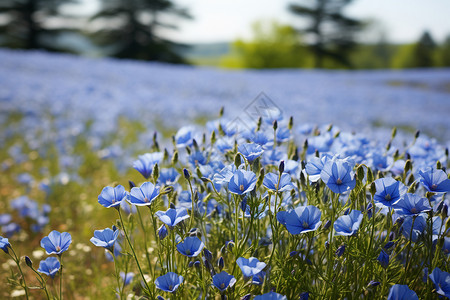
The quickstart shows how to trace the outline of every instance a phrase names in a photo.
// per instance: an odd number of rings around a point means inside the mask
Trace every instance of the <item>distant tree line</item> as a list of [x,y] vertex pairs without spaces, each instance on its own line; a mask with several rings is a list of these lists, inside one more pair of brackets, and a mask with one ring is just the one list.
[[187,10],[178,7],[170,0],[98,0],[101,8],[93,16],[71,15],[67,13],[69,5],[72,5],[70,12],[78,10],[76,4],[81,5],[80,0],[0,0],[0,46],[13,48],[32,49],[40,49],[51,51],[74,52],[73,48],[65,47],[60,41],[64,34],[76,32],[88,37],[94,44],[99,46],[105,54],[114,57],[161,61],[177,63],[185,62],[176,49],[184,46],[167,39],[160,33],[161,29],[177,29],[174,24],[164,21],[169,16],[183,18],[191,18]]

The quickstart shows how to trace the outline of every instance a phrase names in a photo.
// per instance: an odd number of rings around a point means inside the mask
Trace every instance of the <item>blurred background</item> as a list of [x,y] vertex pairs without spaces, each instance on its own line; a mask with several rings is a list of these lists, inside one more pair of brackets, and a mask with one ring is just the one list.
[[66,52],[91,57],[112,57],[231,68],[306,68],[351,69],[424,68],[450,66],[450,0],[398,0],[394,1],[384,0],[276,0],[262,2],[255,0],[100,0],[1,0],[0,5],[0,47]]

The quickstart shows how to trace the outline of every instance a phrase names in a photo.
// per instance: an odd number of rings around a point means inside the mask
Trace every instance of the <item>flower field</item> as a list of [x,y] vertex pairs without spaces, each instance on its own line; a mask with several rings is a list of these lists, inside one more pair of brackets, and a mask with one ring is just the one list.
[[90,59],[67,55],[0,50],[0,169],[1,283],[0,298],[35,299],[424,299],[450,298],[450,242],[448,212],[450,188],[448,150],[450,143],[450,69],[394,71],[329,71],[309,70],[233,71],[108,59]]

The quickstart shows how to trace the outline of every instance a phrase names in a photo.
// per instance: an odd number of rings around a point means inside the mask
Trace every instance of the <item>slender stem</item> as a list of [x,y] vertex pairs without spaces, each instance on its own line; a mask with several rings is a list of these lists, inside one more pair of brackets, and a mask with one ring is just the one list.
[[[143,222],[138,206],[137,208],[138,218],[142,229],[144,234],[144,240],[145,254],[148,266],[150,271],[151,271],[153,277],[153,271],[150,260],[148,251],[147,238],[147,233],[145,229],[144,222]],[[156,236],[155,237],[156,239]]]
[[33,267],[31,267],[32,271],[38,275],[40,279],[37,280],[40,282],[41,286],[44,290],[46,294],[48,300],[50,300],[50,296],[49,296],[45,280],[43,278]]
[[[120,278],[117,264],[117,260],[114,254],[114,251],[111,251],[112,256],[113,256],[115,272],[117,284],[119,291],[120,299],[122,300],[123,298],[123,286],[121,289],[121,286],[119,278],[119,276]],[[124,278],[124,283],[126,279],[127,278]],[[126,272],[125,275],[126,277]]]
[[61,254],[59,255],[58,256],[58,257],[60,261],[60,288],[59,286],[60,300],[62,300],[63,299],[62,288],[63,270],[63,267],[62,254]]
[[125,227],[120,209],[118,209],[119,217],[121,222],[122,228],[124,232],[126,239],[129,245],[132,252],[133,256],[135,260],[142,279],[146,287],[148,292],[150,293],[150,289],[144,276],[143,272],[141,268],[135,252],[133,247],[126,230]]
[[20,266],[20,260],[17,256],[15,252],[12,247],[8,248],[11,250],[14,255],[14,258],[8,251],[8,253],[15,262],[18,268],[22,278],[23,282],[23,283],[22,287],[24,288],[27,300],[28,298],[29,300],[28,290],[26,282],[25,277],[22,270]]
[[188,179],[189,188],[190,186],[191,196],[191,202],[192,206],[191,209],[191,213],[190,228],[188,229],[192,229],[193,228],[194,220],[194,215],[195,217],[194,210],[194,194],[191,182]]

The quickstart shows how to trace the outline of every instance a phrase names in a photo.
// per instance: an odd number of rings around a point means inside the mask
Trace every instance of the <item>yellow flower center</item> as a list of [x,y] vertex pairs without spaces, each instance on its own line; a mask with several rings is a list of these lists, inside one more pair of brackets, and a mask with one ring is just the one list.
[[342,181],[339,177],[336,181],[336,184],[341,185],[342,183]]
[[241,184],[239,188],[241,190],[239,191],[244,191],[244,186]]

